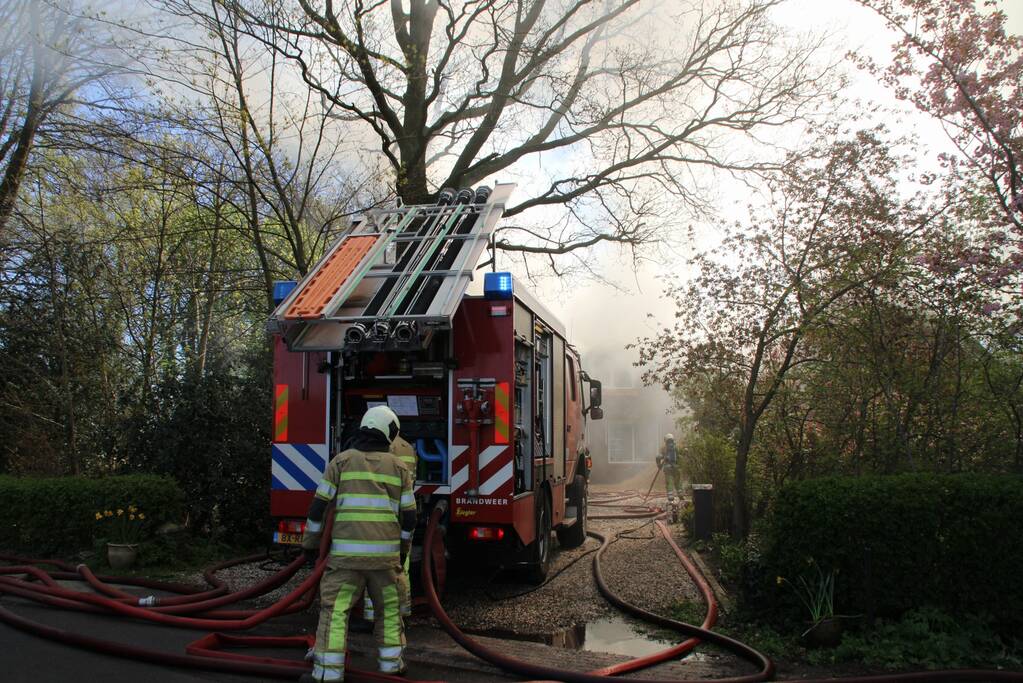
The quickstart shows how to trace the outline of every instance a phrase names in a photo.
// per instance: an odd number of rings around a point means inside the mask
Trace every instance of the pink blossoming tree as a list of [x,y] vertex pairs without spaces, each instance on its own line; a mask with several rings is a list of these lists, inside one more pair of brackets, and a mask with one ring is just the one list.
[[962,155],[958,158],[944,157],[947,168],[959,177],[973,176],[974,187],[983,187],[988,213],[983,223],[989,228],[979,254],[965,254],[967,260],[991,259],[989,277],[994,285],[1005,284],[1008,278],[1023,271],[1023,92],[1023,37],[1006,32],[1006,16],[992,0],[860,0],[900,35],[891,65],[882,67],[865,57],[858,60],[894,90],[896,95],[939,120]]

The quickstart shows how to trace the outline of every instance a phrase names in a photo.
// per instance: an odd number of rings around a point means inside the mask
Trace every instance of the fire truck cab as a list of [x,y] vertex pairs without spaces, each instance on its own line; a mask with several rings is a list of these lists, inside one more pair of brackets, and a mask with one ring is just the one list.
[[[387,404],[401,419],[401,434],[416,450],[415,492],[422,522],[439,500],[447,500],[445,544],[454,561],[524,567],[531,581],[543,581],[550,563],[552,530],[562,546],[575,547],[585,541],[589,462],[586,434],[588,420],[601,418],[601,383],[585,375],[578,352],[568,343],[564,326],[508,272],[485,272],[482,295],[465,294],[513,186],[499,184],[494,188],[441,193],[437,205],[407,206],[367,213],[335,244],[300,283],[278,283],[270,327],[275,336],[271,512],[277,520],[275,543],[294,543],[300,540],[307,508],[328,460],[341,452],[368,407]],[[422,559],[414,546],[413,562]]]

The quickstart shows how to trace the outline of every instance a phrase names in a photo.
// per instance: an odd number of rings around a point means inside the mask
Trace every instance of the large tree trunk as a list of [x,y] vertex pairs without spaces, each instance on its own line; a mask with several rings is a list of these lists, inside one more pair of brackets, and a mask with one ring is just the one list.
[[426,133],[428,110],[426,99],[428,81],[427,64],[433,27],[439,5],[435,2],[412,2],[408,16],[407,31],[402,19],[403,12],[396,1],[392,0],[392,10],[395,21],[395,34],[403,53],[406,62],[407,76],[406,88],[402,98],[404,112],[402,126],[406,134],[403,139],[398,141],[402,165],[396,177],[396,192],[406,204],[422,204],[432,200],[427,173],[428,151],[428,137]]
[[748,502],[746,498],[748,458],[751,446],[755,424],[751,414],[744,410],[740,420],[740,431],[738,443],[736,448],[735,477],[732,516],[733,525],[732,534],[737,538],[745,537],[749,527],[748,514]]
[[197,341],[194,361],[195,377],[203,377],[206,365],[211,331],[214,317],[214,312],[222,281],[222,275],[219,274],[218,267],[220,240],[220,233],[223,222],[223,204],[220,199],[221,193],[220,179],[218,177],[213,202],[214,221],[211,237],[211,250],[207,269],[206,290],[206,298],[199,316],[199,308],[197,303]]
[[[45,112],[44,82],[47,76],[44,49],[37,38],[33,48],[33,73],[26,112],[16,146],[12,153],[0,185],[0,236],[13,210],[16,199],[34,142],[36,134],[44,118]],[[39,26],[39,7],[33,2],[32,13],[32,26],[35,31]]]
[[273,273],[269,261],[267,250],[262,239],[255,173],[249,143],[247,122],[243,116],[239,115],[239,121],[243,166],[246,177],[246,194],[249,226],[252,232],[253,242],[260,264],[267,302],[267,311],[273,311]]
[[422,204],[431,202],[433,198],[428,186],[427,169],[424,156],[420,156],[417,164],[403,168],[396,181],[396,192],[405,204]]

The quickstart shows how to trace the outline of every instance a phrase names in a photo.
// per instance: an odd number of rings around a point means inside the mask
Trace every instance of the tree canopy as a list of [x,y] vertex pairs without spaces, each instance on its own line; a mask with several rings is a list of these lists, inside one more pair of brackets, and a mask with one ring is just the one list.
[[[621,254],[659,257],[658,242],[673,245],[667,316],[636,347],[648,382],[668,388],[680,406],[691,409],[686,439],[708,459],[692,470],[728,476],[734,530],[743,532],[785,481],[831,473],[1023,471],[1021,151],[1023,46],[998,9],[964,0],[848,0],[893,36],[889,60],[854,55],[836,64],[834,39],[782,26],[784,0],[351,0],[154,0],[107,14],[90,0],[11,0],[0,9],[0,472],[26,475],[144,470],[174,475],[189,486],[194,524],[213,529],[219,500],[239,510],[265,493],[270,415],[270,338],[264,330],[274,280],[302,278],[347,229],[352,214],[395,202],[427,202],[441,189],[510,180],[519,183],[495,243],[506,263],[564,271],[566,263],[598,277],[625,280]],[[856,66],[945,129],[948,141],[916,140],[886,104],[849,102],[841,85]],[[721,199],[739,186],[747,209],[737,217]],[[260,510],[243,523],[258,531]]]
[[710,197],[698,179],[705,168],[740,173],[768,169],[776,162],[756,140],[759,131],[802,120],[833,86],[829,65],[814,59],[819,43],[790,41],[769,16],[777,0],[710,3],[689,0],[668,5],[647,0],[589,1],[505,0],[320,3],[301,0],[297,9],[287,2],[224,4],[239,16],[248,33],[298,66],[303,81],[342,115],[372,135],[391,170],[396,194],[409,204],[428,201],[443,187],[461,188],[513,174],[527,178],[505,215],[512,216],[540,207],[566,207],[567,225],[538,214],[530,228],[499,242],[500,249],[561,254],[605,241],[639,245],[661,237],[649,229],[651,213],[705,208]]

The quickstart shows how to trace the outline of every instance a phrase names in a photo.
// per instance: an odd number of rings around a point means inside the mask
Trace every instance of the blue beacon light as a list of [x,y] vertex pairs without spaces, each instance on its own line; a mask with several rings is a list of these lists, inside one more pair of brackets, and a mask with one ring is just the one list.
[[484,296],[488,299],[511,299],[513,291],[513,282],[511,272],[487,272],[484,278]]
[[282,281],[278,280],[273,282],[273,299],[274,305],[279,305],[291,292],[297,285],[297,281],[292,280]]

